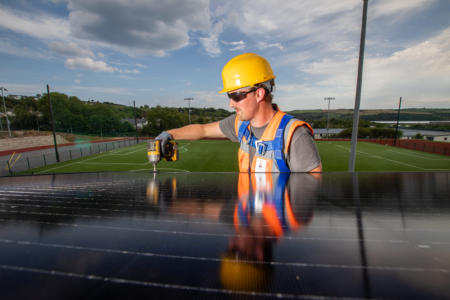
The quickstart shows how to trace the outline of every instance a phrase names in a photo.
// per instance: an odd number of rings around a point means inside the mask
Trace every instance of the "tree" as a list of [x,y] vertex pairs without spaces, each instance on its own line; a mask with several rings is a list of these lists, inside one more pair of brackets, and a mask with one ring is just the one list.
[[414,138],[419,140],[423,140],[424,138],[424,136],[422,134],[418,133],[417,133]]
[[174,108],[170,108],[158,106],[146,111],[146,117],[148,124],[142,129],[142,134],[150,136],[156,136],[161,132],[169,129],[181,127],[188,123],[188,118],[186,115]]
[[33,129],[37,125],[36,120],[37,116],[33,112],[29,110],[29,107],[24,104],[20,104],[22,105],[16,105],[14,108],[14,112],[15,116],[12,118],[11,123],[11,128],[23,130],[28,129]]
[[[375,127],[371,128],[363,127],[359,127],[358,130],[358,138],[394,138],[395,136],[395,131],[394,129],[386,128],[379,128]],[[341,132],[336,136],[339,138],[351,138],[352,134],[352,128],[347,128]],[[400,137],[402,136],[402,132],[400,131],[399,130],[398,135]]]

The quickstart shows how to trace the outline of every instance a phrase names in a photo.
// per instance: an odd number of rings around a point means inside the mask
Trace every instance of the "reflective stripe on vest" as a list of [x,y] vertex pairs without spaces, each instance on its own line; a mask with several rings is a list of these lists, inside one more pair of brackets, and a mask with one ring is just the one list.
[[[235,128],[240,145],[238,153],[239,172],[290,172],[286,159],[291,142],[293,134],[296,128],[302,126],[306,126],[312,133],[313,131],[310,125],[303,121],[298,120],[278,110],[267,126],[260,140],[259,140],[251,133],[249,121],[240,121],[236,115]],[[250,147],[255,148],[255,154],[251,163],[250,162]]]

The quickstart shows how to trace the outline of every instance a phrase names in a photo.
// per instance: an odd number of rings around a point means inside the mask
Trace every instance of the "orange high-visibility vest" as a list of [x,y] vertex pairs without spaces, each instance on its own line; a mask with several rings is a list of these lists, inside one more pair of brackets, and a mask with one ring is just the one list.
[[[235,124],[235,130],[240,142],[240,147],[238,153],[238,162],[240,172],[290,172],[288,165],[287,167],[286,159],[294,132],[297,127],[305,126],[313,133],[312,127],[306,122],[298,120],[287,114],[278,110],[267,126],[260,140],[255,138],[251,132],[249,121],[240,121],[236,115]],[[250,147],[254,147],[256,151],[251,163],[250,161]]]

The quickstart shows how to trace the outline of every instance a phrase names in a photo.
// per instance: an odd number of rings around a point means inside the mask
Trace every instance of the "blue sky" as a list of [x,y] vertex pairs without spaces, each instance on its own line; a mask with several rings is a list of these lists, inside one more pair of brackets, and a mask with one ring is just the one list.
[[[284,110],[301,109],[327,109],[327,103],[323,97],[335,97],[331,108],[354,108],[354,103],[362,8],[362,0],[283,0],[212,1],[202,0],[0,0],[0,85],[8,89],[10,94],[31,95],[45,92],[46,83],[54,90],[86,100],[106,101],[129,105],[135,100],[137,105],[187,106],[185,97],[193,97],[192,107],[229,108],[226,96],[217,93],[222,87],[220,73],[225,63],[234,56],[246,52],[258,53],[269,60],[276,76],[275,102]],[[450,108],[450,0],[369,0],[366,46],[361,109],[397,108],[399,96],[403,97],[402,107]]]

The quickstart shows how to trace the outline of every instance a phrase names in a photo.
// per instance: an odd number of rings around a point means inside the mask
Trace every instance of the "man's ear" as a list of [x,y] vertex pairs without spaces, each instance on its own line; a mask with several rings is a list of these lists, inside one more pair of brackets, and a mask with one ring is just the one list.
[[263,88],[258,88],[255,92],[256,99],[258,103],[265,100],[266,92],[267,91]]

